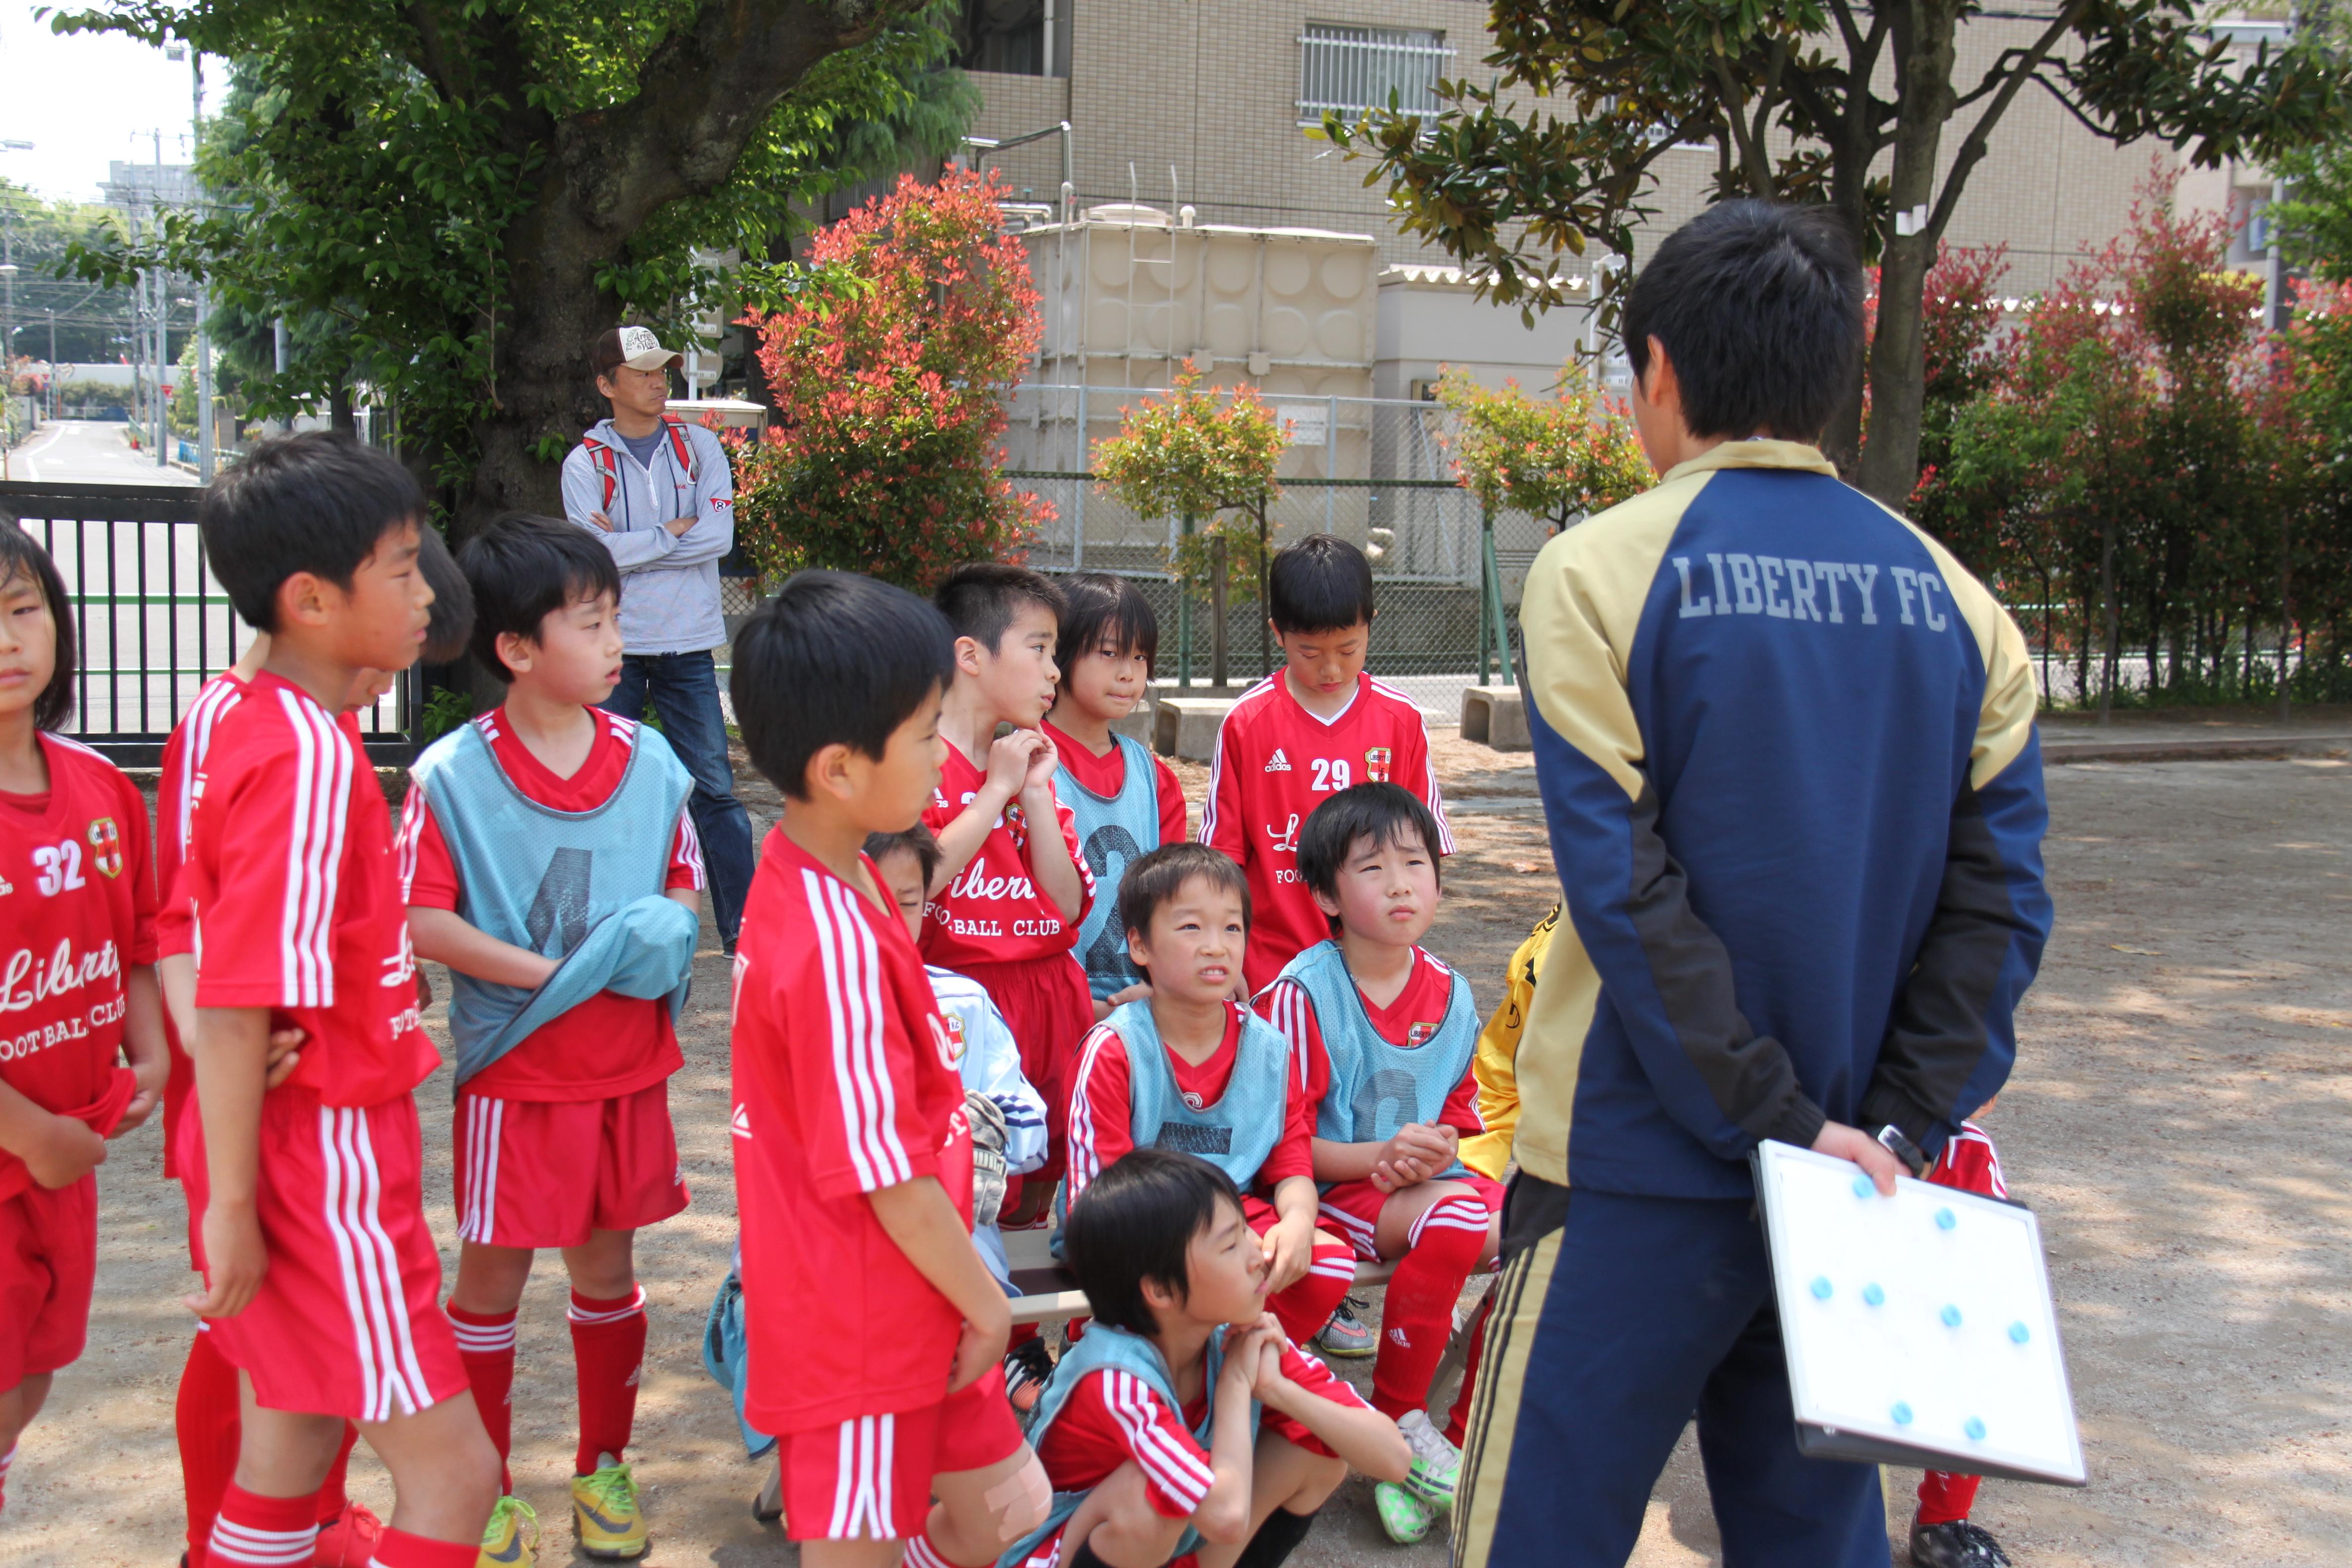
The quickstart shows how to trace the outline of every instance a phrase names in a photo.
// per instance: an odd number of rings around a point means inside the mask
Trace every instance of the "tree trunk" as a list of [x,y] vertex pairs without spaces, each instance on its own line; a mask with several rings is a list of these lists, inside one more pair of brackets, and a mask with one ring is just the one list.
[[1226,571],[1228,542],[1220,535],[1211,541],[1212,573],[1211,588],[1212,643],[1211,658],[1211,685],[1222,691],[1228,686],[1227,636],[1226,614],[1228,592]]
[[[1941,224],[1930,223],[1913,234],[1888,233],[1883,250],[1875,334],[1869,358],[1870,426],[1858,473],[1860,487],[1890,506],[1902,507],[1916,486],[1924,398],[1923,307],[1925,277],[1932,265]],[[1889,196],[1897,214],[1934,206],[1940,132],[1953,112],[1952,78],[1960,0],[1925,0],[1898,7],[1894,26],[1897,114]]]
[[913,8],[914,0],[706,0],[688,23],[669,34],[645,62],[637,99],[617,109],[572,117],[553,128],[535,201],[502,236],[505,314],[496,326],[491,395],[474,484],[453,517],[453,545],[504,510],[560,510],[560,463],[567,449],[608,410],[595,392],[585,357],[596,336],[621,321],[621,301],[597,286],[599,269],[626,258],[630,239],[668,203],[718,189],[775,105],[819,60],[870,37],[892,14]]
[[2104,647],[2099,721],[2103,726],[2110,721],[2112,700],[2118,667],[2118,616],[2114,585],[2114,530],[2112,519],[2103,523],[2100,583],[2101,602],[2104,625]]

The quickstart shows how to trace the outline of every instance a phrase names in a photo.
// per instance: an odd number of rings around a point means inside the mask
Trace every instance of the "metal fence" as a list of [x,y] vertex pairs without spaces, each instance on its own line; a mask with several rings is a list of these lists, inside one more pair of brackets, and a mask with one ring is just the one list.
[[[1270,542],[1276,548],[1315,532],[1332,532],[1364,549],[1371,560],[1380,605],[1370,668],[1383,675],[1475,674],[1495,646],[1496,606],[1515,629],[1519,584],[1548,533],[1540,521],[1509,510],[1488,519],[1454,476],[1447,446],[1454,417],[1437,403],[1267,392],[1265,399],[1293,437],[1277,478],[1281,491],[1268,512]],[[1030,548],[1029,563],[1049,572],[1103,571],[1137,580],[1162,618],[1162,675],[1176,675],[1184,654],[1177,640],[1176,588],[1166,569],[1181,520],[1139,515],[1097,487],[1087,466],[1094,443],[1116,433],[1123,408],[1166,388],[1032,384],[1018,387],[1009,400],[1006,478],[1052,505],[1055,515]],[[1264,612],[1254,595],[1237,592],[1227,605],[1227,637],[1235,679],[1258,674]],[[1193,679],[1204,679],[1211,637],[1205,596],[1196,594],[1192,610]]]
[[[200,492],[193,488],[0,482],[0,501],[49,552],[65,583],[79,650],[75,713],[68,733],[127,766],[155,766],[172,730],[205,679],[232,664],[248,637],[208,568],[195,521]],[[384,698],[358,716],[370,756],[380,764],[404,764],[415,754],[412,736],[420,702],[417,672],[412,668]]]

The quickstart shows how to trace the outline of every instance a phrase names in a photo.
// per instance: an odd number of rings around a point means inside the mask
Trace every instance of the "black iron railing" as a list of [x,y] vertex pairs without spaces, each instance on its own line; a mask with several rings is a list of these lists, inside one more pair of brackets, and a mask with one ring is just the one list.
[[[247,636],[210,573],[195,521],[201,491],[193,487],[15,482],[0,482],[0,502],[49,551],[66,584],[81,654],[71,735],[125,766],[155,766],[171,730],[206,679],[234,662]],[[380,764],[404,765],[415,753],[413,734],[421,706],[417,672],[412,669],[380,703],[358,715],[370,756]]]

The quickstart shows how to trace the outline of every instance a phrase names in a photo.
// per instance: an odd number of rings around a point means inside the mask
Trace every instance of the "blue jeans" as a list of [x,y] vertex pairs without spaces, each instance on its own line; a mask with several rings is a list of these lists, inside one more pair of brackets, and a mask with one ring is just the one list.
[[709,651],[625,656],[620,681],[603,707],[608,711],[631,720],[642,719],[649,698],[666,740],[695,780],[689,809],[702,847],[713,918],[726,948],[733,950],[754,867],[754,850],[749,816],[734,795],[724,717],[719,701],[713,658]]

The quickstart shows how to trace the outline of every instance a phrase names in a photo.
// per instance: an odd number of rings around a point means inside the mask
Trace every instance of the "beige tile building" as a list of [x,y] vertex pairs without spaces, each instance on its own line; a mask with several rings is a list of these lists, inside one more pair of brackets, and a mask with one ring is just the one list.
[[[1486,6],[1472,0],[971,0],[974,75],[986,98],[975,134],[1004,140],[1068,121],[1076,205],[1138,201],[1167,210],[1192,205],[1202,224],[1334,229],[1373,236],[1381,266],[1444,260],[1396,229],[1381,190],[1363,187],[1367,163],[1351,163],[1306,131],[1326,104],[1343,110],[1385,100],[1391,87],[1409,108],[1434,79],[1490,76]],[[2021,295],[2044,288],[2077,254],[2120,233],[2137,188],[2173,155],[2157,142],[2118,149],[2092,135],[2045,93],[2030,89],[2011,107],[1973,176],[1948,237],[1958,246],[2008,245],[2011,288]],[[1711,150],[1670,152],[1647,235],[1661,235],[1703,205],[1715,163]],[[1034,201],[1057,202],[1063,170],[1057,137],[989,156]],[[2042,24],[2015,16],[1976,20],[1963,34],[1961,81],[1971,81],[2003,48],[2029,38]],[[1946,135],[1947,162],[1970,123],[1966,110]],[[2047,10],[2050,0],[2028,0],[2016,12]]]

